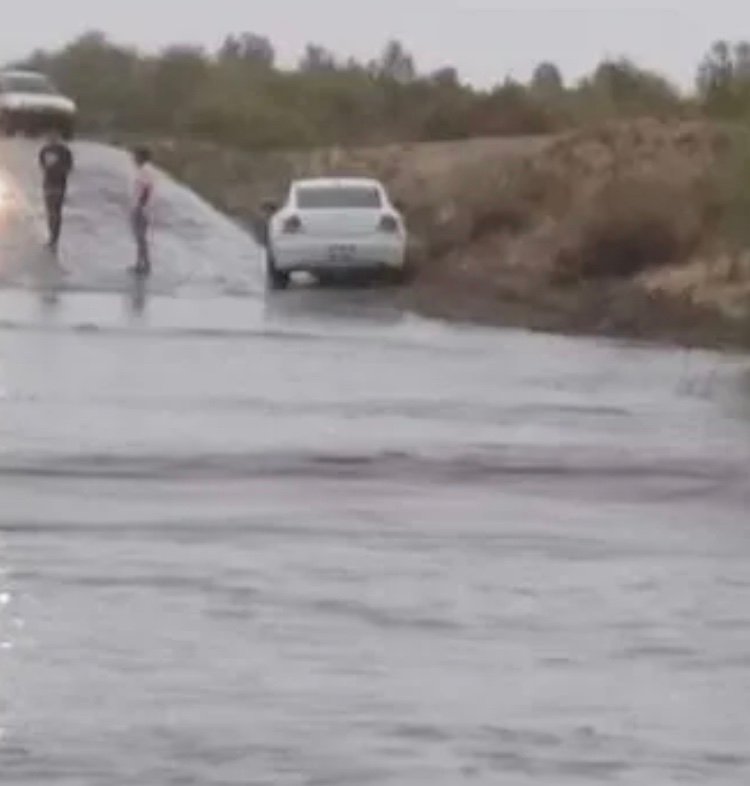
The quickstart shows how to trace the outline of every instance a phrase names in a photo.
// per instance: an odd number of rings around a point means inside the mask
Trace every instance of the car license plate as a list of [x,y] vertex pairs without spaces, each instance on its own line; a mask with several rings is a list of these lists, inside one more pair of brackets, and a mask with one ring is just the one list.
[[336,245],[329,248],[329,257],[331,262],[340,264],[350,262],[355,258],[356,252],[356,247],[352,245]]

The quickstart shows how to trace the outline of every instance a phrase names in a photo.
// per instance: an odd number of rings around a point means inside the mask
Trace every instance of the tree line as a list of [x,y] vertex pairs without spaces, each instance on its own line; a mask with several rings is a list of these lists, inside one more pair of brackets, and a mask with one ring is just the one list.
[[412,54],[398,41],[389,42],[378,57],[368,62],[340,58],[321,45],[309,44],[295,68],[279,68],[273,42],[252,32],[228,36],[216,52],[191,45],[173,45],[154,55],[112,42],[101,32],[88,32],[58,51],[37,51],[19,65],[44,71],[79,102],[81,128],[92,133],[120,132],[166,136],[187,136],[241,148],[259,149],[464,139],[469,137],[545,133],[612,118],[649,115],[671,117],[704,115],[732,119],[750,118],[750,44],[717,43],[699,66],[694,93],[683,95],[668,80],[625,59],[604,61],[585,78],[569,85],[555,63],[540,63],[528,84],[507,78],[490,89],[476,89],[462,80],[457,69],[448,66],[429,73],[420,71]]

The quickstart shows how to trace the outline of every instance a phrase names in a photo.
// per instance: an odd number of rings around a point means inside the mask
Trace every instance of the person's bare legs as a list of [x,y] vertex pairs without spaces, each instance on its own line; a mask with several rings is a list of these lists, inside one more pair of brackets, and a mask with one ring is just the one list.
[[136,273],[146,275],[150,273],[151,267],[150,249],[148,239],[148,220],[142,211],[136,210],[133,215],[133,230],[136,244],[137,254],[137,261],[134,269]]

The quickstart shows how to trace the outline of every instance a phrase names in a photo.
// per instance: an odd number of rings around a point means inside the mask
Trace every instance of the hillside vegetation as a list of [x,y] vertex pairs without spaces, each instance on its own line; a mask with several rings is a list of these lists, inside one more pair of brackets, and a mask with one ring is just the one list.
[[697,68],[695,90],[689,95],[680,92],[664,78],[625,59],[605,60],[584,78],[570,83],[554,63],[540,62],[527,85],[499,74],[495,86],[482,90],[465,83],[452,65],[424,73],[401,42],[389,41],[378,56],[367,62],[339,57],[318,45],[310,44],[294,68],[279,67],[273,43],[254,33],[230,35],[214,53],[189,44],[176,44],[156,53],[145,53],[110,41],[101,33],[89,32],[57,51],[37,51],[17,65],[44,70],[79,101],[83,130],[90,132],[130,132],[149,135],[191,137],[242,149],[300,148],[452,140],[492,136],[547,134],[609,120],[635,117],[741,119],[750,116],[750,44],[716,43]]
[[399,41],[388,42],[380,54],[368,62],[343,59],[312,43],[294,68],[278,68],[274,47],[268,39],[251,33],[228,36],[218,51],[210,52],[188,44],[176,44],[157,54],[147,54],[109,41],[104,35],[92,31],[56,52],[35,52],[20,64],[47,72],[80,103],[83,130],[99,132],[115,131],[198,138],[238,148],[295,148],[456,139],[500,135],[543,134],[608,118],[644,115],[681,116],[706,108],[723,112],[730,100],[710,83],[721,62],[708,68],[701,100],[687,99],[664,79],[625,60],[602,63],[591,75],[571,85],[552,62],[539,64],[529,85],[499,76],[497,86],[479,90],[463,82],[460,73],[450,65],[427,74],[420,71],[413,57]]

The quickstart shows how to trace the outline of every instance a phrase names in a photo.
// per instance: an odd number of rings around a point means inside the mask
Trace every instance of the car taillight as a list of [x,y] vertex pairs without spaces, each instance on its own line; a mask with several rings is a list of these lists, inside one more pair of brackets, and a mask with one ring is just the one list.
[[386,215],[381,218],[379,226],[380,230],[387,233],[397,233],[399,229],[399,224],[396,218],[390,215]]
[[294,234],[300,232],[302,229],[302,222],[298,216],[291,216],[285,220],[283,226],[283,232],[290,234]]

